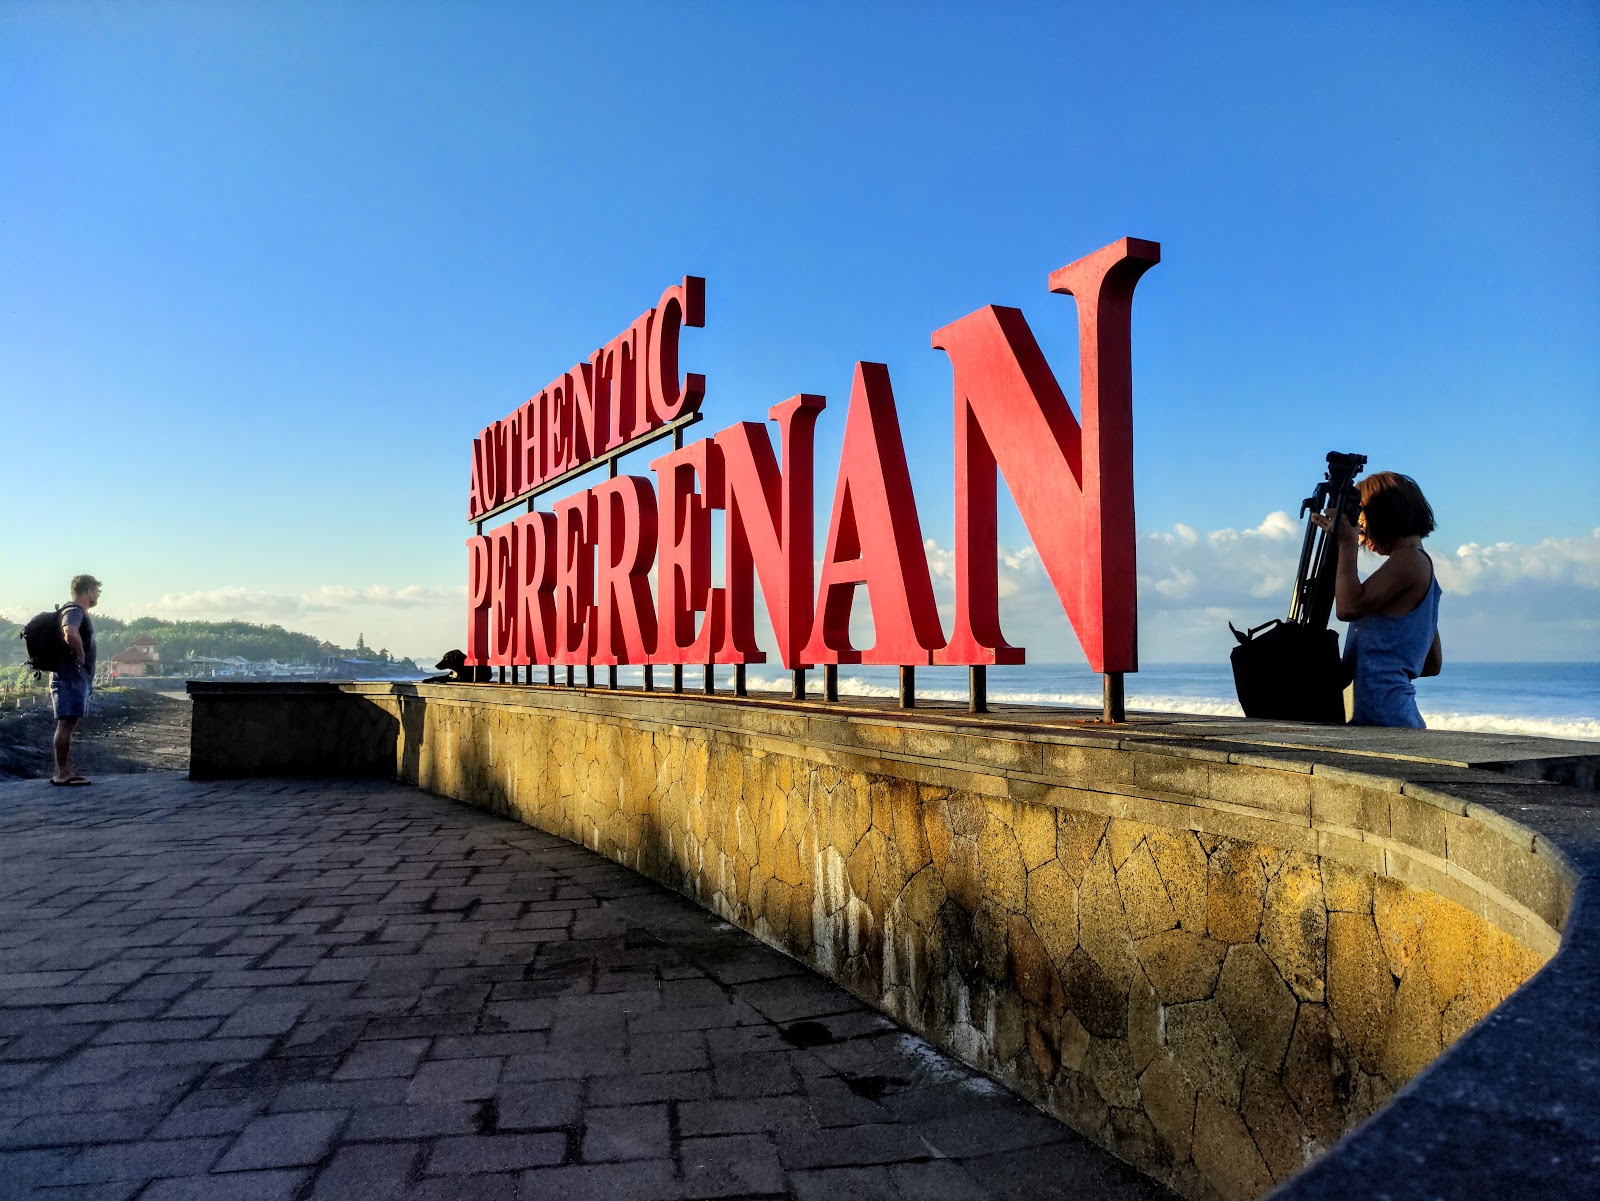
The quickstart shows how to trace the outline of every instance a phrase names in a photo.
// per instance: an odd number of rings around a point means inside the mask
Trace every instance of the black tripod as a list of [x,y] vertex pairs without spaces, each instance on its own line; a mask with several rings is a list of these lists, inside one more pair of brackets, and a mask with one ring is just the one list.
[[1299,516],[1307,522],[1295,584],[1291,599],[1288,621],[1326,630],[1333,609],[1339,548],[1334,522],[1326,529],[1319,529],[1307,516],[1332,509],[1354,524],[1359,516],[1359,500],[1354,481],[1367,462],[1366,456],[1330,451],[1326,457],[1328,466],[1325,477],[1302,503]]
[[1301,505],[1300,514],[1307,523],[1287,620],[1275,619],[1242,633],[1229,624],[1239,643],[1230,654],[1239,700],[1247,717],[1343,724],[1343,690],[1348,680],[1339,656],[1336,633],[1327,627],[1333,610],[1339,551],[1335,521],[1322,530],[1309,517],[1324,510],[1342,514],[1354,524],[1360,512],[1354,480],[1368,460],[1362,455],[1329,451],[1325,476]]

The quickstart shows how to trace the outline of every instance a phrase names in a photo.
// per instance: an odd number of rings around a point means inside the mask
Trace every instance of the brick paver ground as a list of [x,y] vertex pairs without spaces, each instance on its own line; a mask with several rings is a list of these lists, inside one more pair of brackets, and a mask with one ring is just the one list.
[[671,893],[580,847],[410,788],[367,781],[192,783],[175,774],[104,777],[89,789],[53,789],[40,780],[0,785],[0,1197],[154,1201],[406,1198],[825,1198],[1154,1198],[1168,1195],[1066,1128],[933,1049],[808,970]]

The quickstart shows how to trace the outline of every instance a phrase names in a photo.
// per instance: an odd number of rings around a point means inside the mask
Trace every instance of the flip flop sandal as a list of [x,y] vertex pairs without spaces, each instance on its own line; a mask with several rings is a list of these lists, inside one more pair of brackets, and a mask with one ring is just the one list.
[[81,776],[74,776],[62,781],[58,781],[52,778],[49,782],[52,786],[86,786],[92,783],[89,779]]

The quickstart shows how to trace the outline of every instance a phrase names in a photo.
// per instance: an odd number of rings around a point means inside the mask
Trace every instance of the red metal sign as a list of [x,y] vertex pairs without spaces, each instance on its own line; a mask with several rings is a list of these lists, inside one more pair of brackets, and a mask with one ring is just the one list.
[[681,284],[666,289],[659,302],[608,343],[555,380],[505,418],[485,428],[473,442],[468,517],[475,522],[494,513],[685,414],[697,411],[704,394],[704,376],[690,373],[680,382],[677,363],[678,341],[682,326],[704,326],[704,279],[686,276]]
[[[934,333],[931,344],[948,355],[954,371],[955,612],[947,638],[936,608],[888,368],[877,363],[856,363],[820,578],[813,579],[813,442],[825,398],[801,394],[770,409],[778,447],[764,424],[744,421],[651,461],[654,479],[627,475],[596,485],[469,539],[468,663],[494,666],[764,663],[753,630],[758,581],[786,669],[838,663],[980,665],[1024,662],[1024,649],[1002,636],[998,602],[997,487],[1003,476],[1093,670],[1114,673],[1138,670],[1133,494],[1130,313],[1136,281],[1159,260],[1159,244],[1126,237],[1051,274],[1050,291],[1074,296],[1079,319],[1081,420],[1073,412],[1020,310],[987,305]],[[477,523],[650,438],[699,409],[704,376],[677,373],[681,327],[704,325],[704,280],[688,276],[626,330],[473,441],[469,517]],[[848,630],[856,591],[865,587],[876,637],[871,648],[853,648]],[[712,587],[712,510],[724,511],[724,585]]]

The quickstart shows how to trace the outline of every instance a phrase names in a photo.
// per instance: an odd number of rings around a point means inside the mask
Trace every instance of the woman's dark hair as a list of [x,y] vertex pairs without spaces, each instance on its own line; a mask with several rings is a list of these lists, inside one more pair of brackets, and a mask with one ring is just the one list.
[[1363,507],[1364,529],[1368,542],[1381,553],[1402,538],[1413,535],[1425,538],[1435,530],[1435,519],[1431,507],[1416,482],[1408,476],[1393,472],[1378,472],[1361,479],[1358,486]]

